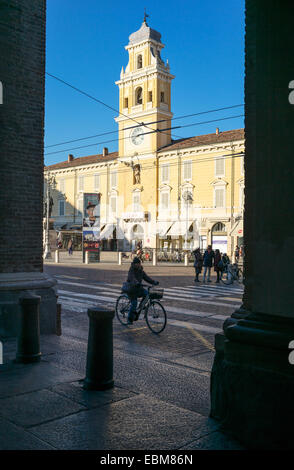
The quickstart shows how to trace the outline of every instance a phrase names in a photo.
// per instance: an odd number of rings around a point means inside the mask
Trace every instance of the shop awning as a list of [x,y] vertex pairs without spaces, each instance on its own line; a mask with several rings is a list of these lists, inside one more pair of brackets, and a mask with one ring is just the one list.
[[161,238],[163,238],[168,234],[166,233],[170,231],[169,230],[172,224],[173,223],[169,222],[163,221],[165,222],[158,221],[156,225],[156,231],[157,235]]
[[186,221],[177,221],[175,222],[174,222],[169,232],[169,235],[174,236],[181,236],[185,235],[186,231],[186,227],[190,228],[189,227],[189,223],[191,225],[190,221],[187,226]]
[[101,229],[100,235],[100,239],[106,239],[113,238],[113,232],[116,225],[112,223],[110,224],[106,224],[102,230]]
[[243,235],[243,220],[241,219],[239,219],[235,224],[232,229],[230,233],[229,232],[229,236],[238,236],[242,237]]

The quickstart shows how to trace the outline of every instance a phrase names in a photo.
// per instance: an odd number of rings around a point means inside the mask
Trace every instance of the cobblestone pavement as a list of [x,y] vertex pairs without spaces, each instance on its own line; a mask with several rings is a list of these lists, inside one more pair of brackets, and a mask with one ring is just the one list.
[[42,361],[38,364],[28,365],[14,364],[15,350],[15,339],[4,343],[4,364],[1,368],[0,383],[0,449],[158,449],[162,450],[179,449],[185,450],[202,449],[242,449],[241,444],[232,439],[221,431],[217,422],[209,418],[209,396],[210,374],[214,356],[214,334],[221,331],[223,321],[241,304],[242,286],[238,285],[226,286],[216,285],[214,275],[210,284],[193,285],[194,271],[193,267],[145,266],[147,274],[159,281],[164,290],[163,302],[168,316],[167,328],[159,335],[152,334],[142,319],[128,327],[124,327],[115,318],[113,323],[114,345],[114,388],[105,392],[90,392],[83,390],[81,380],[85,377],[88,331],[87,309],[92,306],[114,306],[128,269],[127,265],[120,266],[109,263],[95,265],[57,265],[46,262],[45,271],[58,280],[58,300],[62,306],[62,336],[41,336]]

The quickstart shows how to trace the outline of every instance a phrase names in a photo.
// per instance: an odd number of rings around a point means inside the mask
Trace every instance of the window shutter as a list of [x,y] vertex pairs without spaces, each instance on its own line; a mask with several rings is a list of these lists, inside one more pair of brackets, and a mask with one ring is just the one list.
[[185,161],[184,164],[184,179],[187,180],[191,180],[192,178],[192,162],[190,161]]
[[140,194],[134,194],[133,197],[133,208],[135,212],[140,210]]
[[168,182],[169,180],[169,165],[167,164],[162,166],[162,182]]
[[60,179],[59,186],[60,192],[63,193],[65,192],[65,181],[63,178],[61,181]]
[[95,176],[94,174],[94,189],[97,190],[99,189],[100,185],[100,175],[96,174]]
[[161,203],[162,209],[168,209],[169,203],[169,194],[167,193],[162,193],[161,196]]
[[79,191],[83,191],[84,189],[84,176],[79,176]]
[[215,191],[215,207],[224,207],[224,188],[216,188]]
[[65,205],[64,201],[59,201],[59,214],[60,216],[64,216],[65,214]]
[[224,158],[219,158],[215,160],[217,161],[216,162],[215,171],[216,176],[219,176],[224,175],[224,166],[225,162]]
[[111,208],[111,212],[114,214],[116,214],[116,197],[114,196],[112,196],[110,202]]
[[111,187],[114,188],[117,186],[117,174],[116,172],[112,172],[111,175]]

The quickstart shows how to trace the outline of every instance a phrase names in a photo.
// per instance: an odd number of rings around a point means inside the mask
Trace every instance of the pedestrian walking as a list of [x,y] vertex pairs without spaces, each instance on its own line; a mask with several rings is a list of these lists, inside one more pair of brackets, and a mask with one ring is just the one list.
[[234,253],[235,258],[235,262],[237,263],[239,259],[239,256],[240,250],[238,245],[236,245]]
[[239,252],[239,256],[243,262],[244,254],[244,246],[242,245],[241,244]]
[[201,273],[203,264],[203,257],[200,251],[200,248],[198,248],[193,251],[194,259],[195,277],[194,282],[200,282],[199,279],[199,274]]
[[217,282],[218,284],[221,278],[223,265],[221,254],[218,248],[215,250],[214,265],[214,271],[216,272],[217,276],[216,284]]
[[214,252],[211,245],[208,245],[207,249],[204,254],[203,261],[204,270],[203,277],[203,283],[205,283],[206,277],[206,273],[207,275],[207,282],[211,282],[210,278],[211,268],[213,264],[214,256]]
[[73,254],[73,243],[71,238],[68,243],[68,254],[71,255]]
[[130,308],[128,314],[128,324],[132,324],[134,320],[137,320],[136,315],[137,301],[138,297],[146,297],[148,294],[147,290],[143,288],[142,284],[142,280],[154,285],[158,285],[160,283],[152,279],[146,274],[139,258],[135,257],[131,264],[128,274],[126,291],[131,301]]

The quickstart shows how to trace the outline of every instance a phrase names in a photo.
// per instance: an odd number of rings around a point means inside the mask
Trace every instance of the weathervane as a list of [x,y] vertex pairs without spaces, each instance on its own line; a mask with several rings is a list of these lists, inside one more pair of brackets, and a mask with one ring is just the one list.
[[146,18],[150,16],[146,13],[146,8],[144,8],[144,21],[147,26]]

